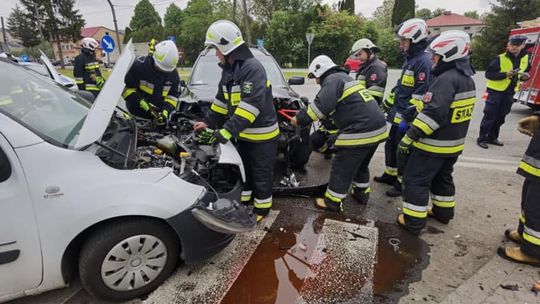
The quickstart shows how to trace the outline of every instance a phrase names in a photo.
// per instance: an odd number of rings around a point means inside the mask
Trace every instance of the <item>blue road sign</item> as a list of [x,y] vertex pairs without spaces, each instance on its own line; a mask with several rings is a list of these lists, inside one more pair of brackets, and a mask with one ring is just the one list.
[[106,35],[102,37],[101,41],[101,45],[103,49],[106,53],[111,53],[114,49],[115,47],[115,43],[112,37],[108,35]]
[[263,48],[264,48],[264,39],[257,39],[257,43],[258,47]]
[[25,53],[23,54],[19,57],[20,61],[25,62],[29,62],[30,60],[29,55]]

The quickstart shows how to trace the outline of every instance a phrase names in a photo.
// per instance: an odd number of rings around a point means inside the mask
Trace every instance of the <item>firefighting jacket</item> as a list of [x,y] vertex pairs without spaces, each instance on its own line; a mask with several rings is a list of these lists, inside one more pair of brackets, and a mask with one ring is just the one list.
[[423,97],[424,106],[423,110],[419,113],[413,121],[407,135],[414,141],[413,146],[418,150],[425,153],[438,156],[455,156],[460,155],[464,147],[466,135],[472,115],[476,98],[476,91],[474,82],[471,76],[466,76],[462,71],[457,69],[454,65],[437,76]]
[[297,120],[299,125],[308,125],[314,121],[324,119],[328,119],[332,121],[338,129],[338,135],[334,146],[338,148],[357,147],[372,146],[386,140],[388,136],[385,119],[383,114],[373,97],[358,80],[354,80],[344,71],[338,68],[326,72],[321,78],[321,88],[314,100],[308,107],[297,114]]
[[[511,94],[519,90],[519,81],[518,77],[524,73],[528,73],[531,67],[529,60],[529,56],[525,50],[523,50],[518,56],[514,56],[506,52],[501,54],[491,61],[486,71],[485,75],[487,79],[487,88],[501,92],[507,92]],[[510,78],[507,77],[506,73],[515,69],[519,69],[520,74]]]
[[221,133],[244,141],[257,142],[264,142],[276,139],[280,133],[275,109],[273,103],[272,89],[264,68],[247,47],[239,46],[232,54],[235,60],[233,65],[220,65],[222,69],[222,75],[216,96],[205,118],[205,122],[212,128],[221,128]]
[[381,103],[383,98],[387,80],[387,67],[385,63],[384,63],[376,57],[374,57],[361,66],[357,74],[356,79],[360,81],[361,84],[365,86],[369,93],[374,97],[378,104]]
[[74,73],[75,80],[79,90],[84,90],[96,93],[100,91],[104,81],[100,70],[99,63],[96,59],[95,54],[90,54],[83,50],[79,55],[75,57],[73,75]]
[[156,107],[158,111],[166,110],[170,113],[177,108],[179,93],[178,89],[180,80],[177,70],[168,73],[158,70],[154,65],[154,60],[152,56],[143,56],[136,59],[125,77],[125,82],[126,86],[122,95],[128,105],[128,109],[136,107],[140,107],[143,111],[147,112],[146,103],[151,104]]
[[[538,182],[540,182],[540,124],[534,134],[524,155],[521,161],[517,172],[521,175],[528,179]],[[540,112],[535,112],[536,115],[540,116]]]
[[[395,92],[395,102],[394,107],[390,113],[389,118],[394,125],[399,125],[403,117],[404,112],[412,106],[419,108],[422,106],[422,95],[426,92],[430,82],[431,72],[431,55],[424,50],[427,46],[427,41],[423,41],[411,45],[411,48],[408,52],[405,63],[403,65],[402,72],[397,84]],[[416,114],[413,110],[411,114]],[[407,118],[409,121],[413,119]]]

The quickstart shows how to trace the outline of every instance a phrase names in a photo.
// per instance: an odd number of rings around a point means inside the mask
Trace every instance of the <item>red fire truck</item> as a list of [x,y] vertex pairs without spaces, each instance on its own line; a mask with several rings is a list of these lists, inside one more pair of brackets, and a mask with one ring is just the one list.
[[531,77],[530,79],[522,84],[519,90],[514,97],[516,101],[529,106],[536,110],[540,110],[540,38],[540,18],[534,20],[526,21],[518,23],[521,27],[510,31],[510,35],[520,34],[527,36],[526,47],[530,57],[531,63],[531,69],[529,73]]

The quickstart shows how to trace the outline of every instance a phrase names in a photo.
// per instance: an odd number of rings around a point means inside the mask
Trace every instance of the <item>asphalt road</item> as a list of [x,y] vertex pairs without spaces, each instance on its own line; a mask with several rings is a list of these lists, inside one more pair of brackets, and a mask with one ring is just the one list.
[[[523,179],[514,172],[530,138],[517,132],[517,121],[532,112],[526,107],[516,103],[501,130],[500,140],[505,143],[504,147],[491,146],[487,151],[475,145],[482,114],[483,101],[479,100],[476,104],[466,141],[465,150],[456,166],[454,177],[457,189],[456,198],[456,217],[448,226],[429,221],[428,232],[417,239],[403,234],[394,224],[395,217],[400,213],[401,198],[391,199],[383,194],[389,187],[373,183],[370,202],[367,207],[360,206],[349,199],[344,202],[345,212],[338,220],[342,223],[352,221],[363,227],[377,227],[366,246],[376,245],[378,252],[375,260],[336,267],[345,272],[358,267],[368,275],[353,282],[360,284],[357,296],[364,295],[378,303],[438,303],[469,278],[495,255],[495,248],[501,244],[503,230],[517,223],[521,190]],[[339,292],[340,288],[326,281],[318,282],[317,277],[301,271],[283,256],[301,244],[305,244],[304,249],[305,260],[310,262],[317,261],[317,252],[322,255],[331,255],[328,250],[350,253],[336,259],[336,263],[350,261],[347,257],[355,250],[359,250],[349,238],[338,242],[341,246],[325,246],[321,249],[321,243],[337,237],[335,225],[324,212],[315,211],[312,198],[276,198],[274,208],[279,211],[263,229],[251,235],[244,236],[214,259],[196,268],[181,266],[176,274],[152,296],[145,300],[149,303],[166,303],[179,300],[175,303],[204,303],[197,300],[205,297],[195,294],[189,299],[179,297],[185,292],[201,289],[203,294],[210,291],[223,290],[214,298],[224,303],[287,303],[276,299],[296,298],[298,303],[313,301],[313,297],[304,292],[309,287],[328,286]],[[37,296],[16,300],[12,304],[33,303],[102,303],[84,292],[76,281],[71,287]],[[258,292],[256,280],[272,275],[276,276],[276,285],[271,285],[275,293],[264,302],[255,301]],[[379,175],[384,167],[384,147],[380,146],[370,166],[372,175]],[[294,88],[298,93],[312,100],[319,88],[309,79],[306,84]],[[478,98],[485,91],[485,79],[483,73],[478,73],[475,77]],[[290,276],[292,269],[305,283],[303,287],[298,287],[290,277],[290,284],[285,284],[288,270]],[[286,236],[287,229],[293,236],[292,245],[284,246],[280,235]],[[390,70],[389,87],[397,81],[399,70]],[[327,264],[319,262],[319,268],[326,274],[335,272],[324,270]],[[186,275],[200,272],[201,276],[190,277],[186,286]],[[164,301],[159,301],[157,295],[163,294],[171,296]],[[219,266],[231,260],[240,261],[231,266]],[[270,275],[265,275],[267,268],[272,269],[276,270]],[[336,280],[346,282],[346,278],[336,276]],[[277,254],[265,254],[262,250],[268,253],[273,248]],[[242,258],[238,258],[238,252],[242,252]],[[210,282],[218,285],[207,286]],[[220,275],[207,275],[216,272]]]

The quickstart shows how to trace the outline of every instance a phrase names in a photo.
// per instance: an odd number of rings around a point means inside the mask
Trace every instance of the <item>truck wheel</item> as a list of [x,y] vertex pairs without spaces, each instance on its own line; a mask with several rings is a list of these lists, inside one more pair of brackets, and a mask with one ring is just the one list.
[[79,271],[82,284],[88,292],[99,298],[116,301],[123,301],[142,296],[154,290],[168,277],[177,265],[179,254],[179,242],[175,233],[166,225],[156,220],[142,219],[132,219],[108,224],[98,229],[87,239],[82,248],[79,260]]
[[297,140],[294,141],[289,144],[291,145],[290,150],[289,158],[292,169],[299,169],[303,167],[308,161],[310,157],[312,150],[311,141],[305,141],[301,142]]

